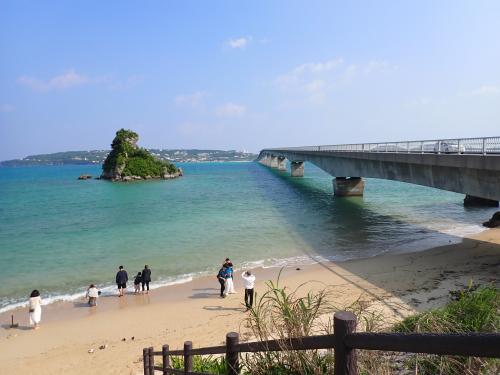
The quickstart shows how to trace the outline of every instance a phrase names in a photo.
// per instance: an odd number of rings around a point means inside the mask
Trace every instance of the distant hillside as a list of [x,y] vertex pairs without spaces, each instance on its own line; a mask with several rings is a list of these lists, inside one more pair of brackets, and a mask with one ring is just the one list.
[[[21,159],[17,159],[0,162],[0,166],[33,166],[42,165],[91,164],[102,164],[106,158],[110,151],[108,150],[94,150],[90,151],[75,151],[61,152],[50,154],[31,155]],[[216,150],[178,149],[147,149],[152,154],[162,160],[174,162],[213,162],[236,161],[253,161],[258,155],[255,154],[231,150],[228,151]]]

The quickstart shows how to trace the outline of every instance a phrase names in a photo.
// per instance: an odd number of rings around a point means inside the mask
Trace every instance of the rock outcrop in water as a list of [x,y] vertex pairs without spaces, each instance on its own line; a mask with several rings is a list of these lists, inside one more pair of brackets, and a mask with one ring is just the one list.
[[104,162],[101,178],[116,181],[129,181],[158,178],[169,179],[176,178],[182,176],[182,170],[171,163],[157,159],[146,150],[137,146],[139,138],[138,134],[130,130],[120,129],[117,133],[111,145],[111,151]]
[[490,228],[500,227],[500,211],[495,213],[494,213],[492,217],[489,221],[483,223],[483,226]]
[[79,180],[85,180],[92,179],[92,175],[84,174],[83,174],[79,176],[78,179]]

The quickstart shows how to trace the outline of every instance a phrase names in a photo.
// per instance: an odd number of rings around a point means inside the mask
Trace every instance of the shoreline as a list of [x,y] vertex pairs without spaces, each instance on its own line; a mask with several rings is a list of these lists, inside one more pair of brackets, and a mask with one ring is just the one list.
[[[0,315],[0,372],[50,374],[62,373],[75,374],[93,374],[98,367],[102,373],[117,374],[141,374],[140,358],[143,347],[158,346],[167,343],[173,348],[181,347],[184,340],[193,340],[196,346],[220,344],[228,331],[240,331],[243,340],[249,340],[245,334],[242,284],[241,269],[235,273],[235,286],[238,293],[222,300],[218,295],[218,284],[214,275],[197,278],[189,282],[155,289],[148,295],[128,295],[124,298],[103,296],[99,299],[97,308],[89,308],[84,300],[56,303],[43,307],[41,329],[34,331],[28,328],[26,308],[16,311],[16,320],[21,326],[17,329],[9,329],[10,313]],[[255,268],[257,294],[262,293],[266,279],[275,281],[281,271],[280,285],[293,289],[304,283],[300,293],[329,287],[338,307],[346,306],[357,300],[365,301],[384,313],[387,323],[394,321],[414,312],[444,305],[448,299],[448,292],[468,285],[471,280],[480,284],[492,283],[498,285],[497,269],[500,264],[500,229],[492,229],[464,239],[461,243],[438,247],[420,252],[381,255],[373,257],[342,262],[322,262],[306,266],[278,268]],[[106,350],[98,350],[99,345],[108,345]],[[96,349],[93,354],[88,354],[88,349]]]
[[[492,229],[487,228],[477,225],[477,231],[467,232],[459,234],[453,232],[454,228],[439,233],[456,237],[453,241],[448,239],[449,243],[435,246],[425,246],[416,250],[414,248],[409,250],[402,249],[378,253],[357,258],[337,259],[333,257],[329,259],[325,258],[320,255],[313,256],[305,255],[277,259],[271,258],[252,261],[245,261],[242,266],[236,269],[278,269],[285,266],[293,266],[304,267],[324,262],[331,262],[340,263],[352,261],[363,260],[389,255],[407,254],[424,252],[439,247],[460,244],[465,239],[473,239]],[[150,288],[154,290],[191,282],[197,279],[206,277],[218,271],[202,271],[179,275],[163,277],[151,284]],[[47,296],[43,299],[45,308],[55,304],[73,303],[83,298],[86,292],[86,286],[82,286],[82,290],[71,293],[56,294]],[[16,302],[10,305],[0,307],[0,321],[4,318],[3,315],[8,314],[15,314],[20,310],[24,309],[28,304],[27,298],[25,301]],[[105,297],[116,295],[116,285],[110,282],[103,284],[97,284]],[[129,281],[127,290],[133,290],[133,276]],[[262,265],[267,261],[272,260],[269,265]],[[474,225],[467,225],[468,228]]]

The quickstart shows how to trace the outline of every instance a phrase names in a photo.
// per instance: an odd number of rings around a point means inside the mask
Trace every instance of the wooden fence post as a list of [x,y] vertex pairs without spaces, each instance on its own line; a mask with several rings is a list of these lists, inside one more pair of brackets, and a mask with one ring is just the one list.
[[190,354],[192,347],[192,342],[187,340],[184,344],[184,371],[187,375],[187,373],[193,371],[193,358],[191,354]]
[[227,373],[229,375],[239,375],[239,354],[237,346],[239,343],[239,334],[235,332],[229,332],[226,336],[226,360],[228,368]]
[[166,344],[162,346],[162,363],[163,375],[167,375],[168,374],[167,370],[170,366],[169,359],[169,345]]
[[149,347],[148,351],[149,361],[149,374],[147,375],[154,375],[154,349],[153,347]]
[[143,361],[144,375],[149,375],[149,350],[148,348],[144,348],[143,351]]
[[358,375],[355,350],[346,346],[344,341],[346,336],[351,333],[355,332],[356,328],[356,317],[353,313],[345,311],[341,311],[334,314],[334,344],[335,356],[334,375]]

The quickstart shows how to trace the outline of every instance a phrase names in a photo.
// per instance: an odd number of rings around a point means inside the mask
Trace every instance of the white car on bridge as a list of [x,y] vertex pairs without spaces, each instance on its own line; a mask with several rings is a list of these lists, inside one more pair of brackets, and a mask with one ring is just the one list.
[[459,146],[458,142],[454,142],[440,141],[441,142],[436,142],[434,146],[434,152],[437,153],[441,152],[444,153],[464,153],[466,149],[464,145],[462,144]]

